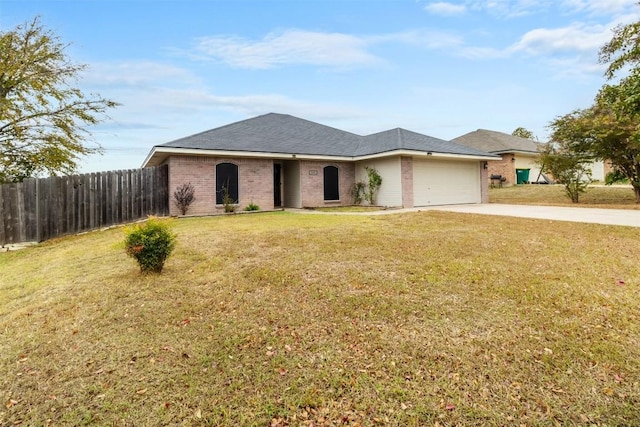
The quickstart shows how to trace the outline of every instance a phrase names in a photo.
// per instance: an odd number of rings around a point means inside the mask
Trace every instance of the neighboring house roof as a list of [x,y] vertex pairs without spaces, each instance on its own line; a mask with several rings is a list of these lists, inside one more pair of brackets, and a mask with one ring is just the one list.
[[366,136],[362,136],[289,115],[273,113],[248,119],[155,146],[147,157],[143,166],[150,166],[159,164],[171,154],[208,154],[223,153],[227,155],[253,155],[308,158],[321,157],[334,157],[355,160],[359,158],[397,152],[412,152],[458,156],[468,156],[480,159],[492,160],[497,157],[481,150],[398,128]]
[[531,140],[500,132],[482,129],[474,131],[453,139],[452,142],[460,144],[480,150],[495,154],[510,153],[514,152],[538,154],[541,144]]

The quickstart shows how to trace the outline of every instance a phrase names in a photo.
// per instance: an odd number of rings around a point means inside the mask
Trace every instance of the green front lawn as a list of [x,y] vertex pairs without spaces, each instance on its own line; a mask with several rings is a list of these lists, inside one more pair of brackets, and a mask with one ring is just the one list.
[[597,225],[434,212],[373,216],[312,215],[282,212],[175,220],[178,244],[162,275],[141,276],[134,261],[125,255],[121,228],[60,239],[23,250],[0,254],[0,425],[73,425],[154,426],[161,425],[270,426],[629,425],[640,425],[640,229]]
[[575,204],[565,194],[563,186],[559,185],[548,185],[526,184],[507,187],[489,189],[489,198],[491,203],[546,205],[581,207],[611,208],[622,209],[640,209],[640,204],[636,204],[633,190],[627,186],[599,186],[589,187],[586,192],[579,196],[579,203]]

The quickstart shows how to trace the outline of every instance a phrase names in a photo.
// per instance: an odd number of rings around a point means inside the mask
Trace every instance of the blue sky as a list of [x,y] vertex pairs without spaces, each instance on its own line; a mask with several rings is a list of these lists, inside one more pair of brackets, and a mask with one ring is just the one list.
[[268,112],[287,113],[362,135],[399,127],[447,140],[481,128],[510,133],[521,125],[543,139],[548,135],[547,126],[554,117],[588,106],[605,80],[597,56],[599,48],[612,37],[611,28],[640,19],[640,8],[635,0],[317,0],[261,1],[243,0],[0,0],[0,26],[4,31],[40,15],[42,23],[71,45],[67,52],[74,61],[90,66],[78,84],[85,92],[96,93],[123,104],[110,112],[108,121],[92,129],[95,140],[105,148],[105,154],[82,159],[79,170],[86,172],[140,167],[151,146]]

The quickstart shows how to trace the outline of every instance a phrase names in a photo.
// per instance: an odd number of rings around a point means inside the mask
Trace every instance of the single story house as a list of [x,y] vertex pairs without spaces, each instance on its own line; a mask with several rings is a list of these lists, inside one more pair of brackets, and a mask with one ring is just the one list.
[[500,156],[499,161],[490,161],[486,170],[488,177],[499,175],[505,178],[504,185],[508,186],[518,183],[516,169],[529,169],[527,182],[547,183],[547,179],[541,172],[540,167],[536,162],[541,144],[535,141],[500,132],[482,129],[478,129],[453,139],[453,142]]
[[[500,158],[477,149],[398,128],[366,136],[362,136],[289,115],[269,113],[152,147],[142,167],[168,164],[170,195],[180,185],[190,183],[194,186],[196,199],[189,209],[189,214],[213,214],[223,209],[223,192],[227,192],[240,210],[252,203],[265,210],[283,207],[293,208],[349,205],[353,203],[353,188],[358,181],[367,181],[366,167],[375,168],[382,177],[382,184],[377,194],[376,204],[391,207],[404,207],[487,202],[487,162]],[[171,214],[178,214],[177,208],[171,203]]]
[[[540,171],[540,166],[536,162],[542,143],[501,132],[479,129],[456,138],[451,141],[460,144],[501,156],[500,161],[490,161],[487,170],[488,177],[500,175],[505,178],[504,185],[512,185],[517,183],[517,169],[529,169],[528,183],[550,183],[549,177]],[[593,161],[590,168],[592,173],[591,179],[604,182],[606,175],[614,169],[609,162]]]

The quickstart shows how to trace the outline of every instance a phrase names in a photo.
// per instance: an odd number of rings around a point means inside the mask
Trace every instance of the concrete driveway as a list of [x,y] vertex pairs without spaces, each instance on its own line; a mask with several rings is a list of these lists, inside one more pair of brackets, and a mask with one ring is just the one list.
[[418,208],[410,209],[415,211],[426,210],[434,210],[478,214],[542,219],[564,221],[628,226],[635,227],[640,227],[640,210],[605,209],[591,208],[524,205],[494,204],[454,205]]
[[368,212],[328,212],[300,209],[287,209],[287,211],[302,213],[350,215],[379,215],[394,214],[406,212],[416,212],[433,210],[440,211],[516,217],[587,223],[640,227],[640,210],[606,209],[575,207],[567,207],[524,205],[494,204],[473,204],[391,209]]

